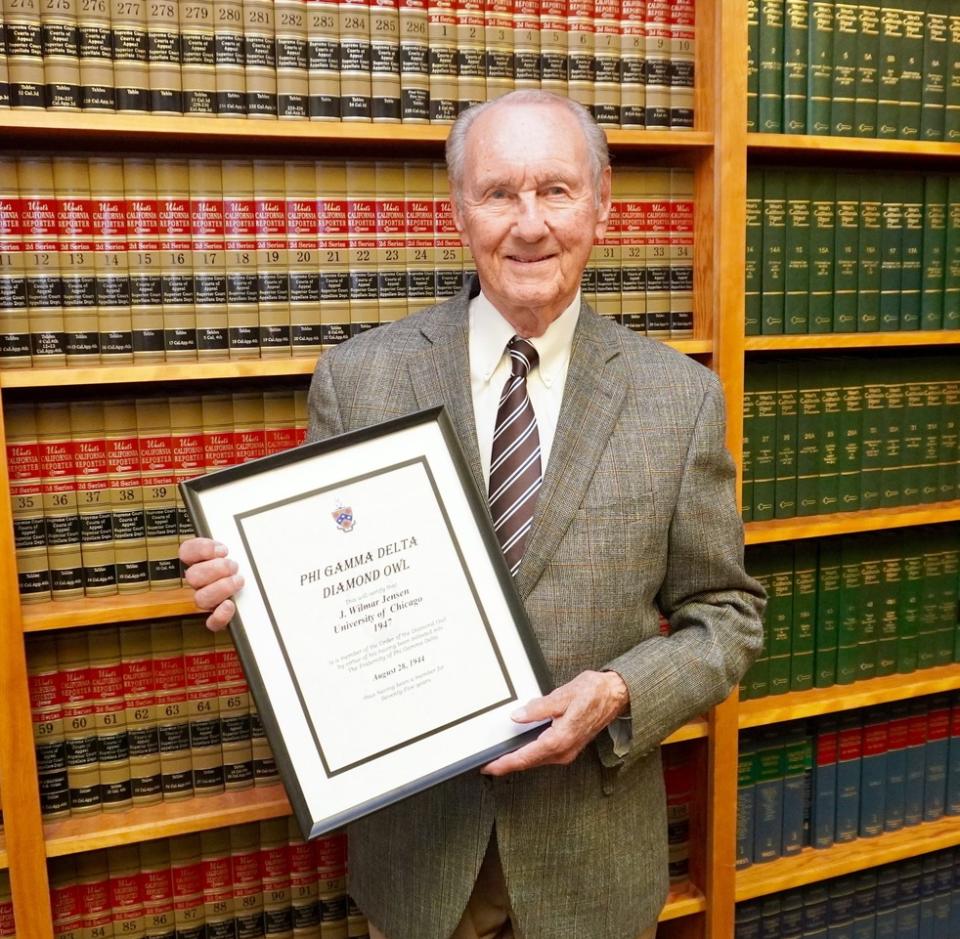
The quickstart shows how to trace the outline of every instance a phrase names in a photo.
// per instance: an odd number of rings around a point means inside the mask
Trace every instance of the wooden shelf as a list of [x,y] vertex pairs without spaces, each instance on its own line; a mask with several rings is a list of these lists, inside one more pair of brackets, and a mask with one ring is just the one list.
[[867,680],[848,685],[838,685],[743,701],[739,703],[738,720],[741,729],[765,725],[858,708],[925,695],[960,689],[960,664],[953,664],[902,674],[895,674]]
[[23,631],[27,633],[149,619],[179,616],[200,615],[193,601],[193,588],[178,588],[171,590],[146,591],[142,593],[29,604],[22,606],[21,612]]
[[702,912],[706,909],[706,900],[702,892],[692,884],[687,884],[685,889],[675,892],[671,889],[666,903],[659,917],[660,922],[679,918]]
[[932,330],[926,331],[839,333],[791,335],[751,336],[745,338],[745,351],[752,351],[865,348],[946,345],[960,343],[960,330]]
[[171,837],[181,834],[289,815],[290,809],[283,786],[279,784],[161,803],[151,806],[132,809],[122,812],[104,812],[50,821],[43,824],[47,857],[71,854],[152,839]]
[[853,512],[756,522],[750,522],[745,525],[745,542],[749,545],[905,527],[909,526],[941,523],[960,520],[960,501],[953,501],[914,506],[884,508]]
[[706,720],[702,718],[696,718],[684,725],[664,739],[663,745],[678,743],[691,740],[705,738],[709,736],[709,726]]
[[749,133],[746,138],[748,154],[766,153],[793,156],[814,153],[866,155],[914,156],[954,159],[960,158],[960,144],[935,141],[882,140],[862,138]]
[[799,854],[762,864],[757,864],[736,873],[736,901],[742,901],[860,871],[960,844],[960,816],[949,816],[936,821],[909,827],[873,838],[862,838],[851,842],[817,850],[806,848]]
[[5,835],[0,831],[0,869],[4,869],[8,868],[9,864],[5,841]]

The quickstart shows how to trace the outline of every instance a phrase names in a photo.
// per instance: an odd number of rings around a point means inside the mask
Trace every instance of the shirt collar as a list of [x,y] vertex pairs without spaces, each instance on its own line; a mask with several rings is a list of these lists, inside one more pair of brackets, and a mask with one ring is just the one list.
[[[471,338],[471,371],[475,379],[488,383],[500,362],[508,342],[515,334],[515,329],[494,306],[482,291],[469,303],[469,327]],[[570,356],[581,304],[581,297],[579,289],[570,305],[549,325],[543,335],[529,339],[537,350],[539,357],[538,371],[545,386],[549,388],[558,377],[564,375]]]

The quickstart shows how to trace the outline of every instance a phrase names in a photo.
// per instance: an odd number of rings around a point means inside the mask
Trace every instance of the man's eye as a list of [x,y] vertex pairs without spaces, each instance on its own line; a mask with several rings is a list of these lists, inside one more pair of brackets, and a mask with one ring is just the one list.
[[547,194],[551,196],[562,196],[566,194],[566,190],[561,186],[552,186],[547,189]]
[[496,189],[491,191],[490,196],[491,199],[498,200],[504,199],[508,196],[506,190],[500,189]]

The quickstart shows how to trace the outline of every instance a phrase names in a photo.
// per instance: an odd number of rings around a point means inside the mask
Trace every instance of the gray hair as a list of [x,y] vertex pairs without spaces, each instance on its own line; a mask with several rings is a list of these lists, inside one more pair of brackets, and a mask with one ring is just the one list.
[[498,98],[472,106],[460,113],[451,129],[446,142],[445,155],[452,199],[460,206],[461,202],[467,136],[473,124],[487,109],[517,105],[559,106],[568,111],[576,120],[581,128],[588,151],[595,198],[598,205],[601,197],[601,187],[604,170],[610,166],[609,152],[605,133],[583,105],[569,98],[547,91],[532,89],[525,89],[512,92]]

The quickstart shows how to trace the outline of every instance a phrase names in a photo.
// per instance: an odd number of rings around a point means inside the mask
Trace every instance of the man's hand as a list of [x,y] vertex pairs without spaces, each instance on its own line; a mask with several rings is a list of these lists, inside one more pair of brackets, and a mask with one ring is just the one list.
[[547,764],[567,765],[572,762],[592,739],[625,710],[629,702],[629,692],[621,676],[614,672],[585,671],[544,697],[535,699],[510,716],[516,723],[524,723],[553,718],[553,723],[533,742],[499,758],[483,767],[481,773],[498,776]]
[[187,567],[185,578],[187,582],[195,591],[194,599],[198,608],[205,611],[212,611],[206,621],[208,628],[215,631],[224,629],[235,614],[236,608],[231,596],[243,586],[243,578],[237,574],[238,567],[235,561],[226,557],[227,551],[225,546],[210,539],[197,537],[187,540],[179,547],[179,558]]

